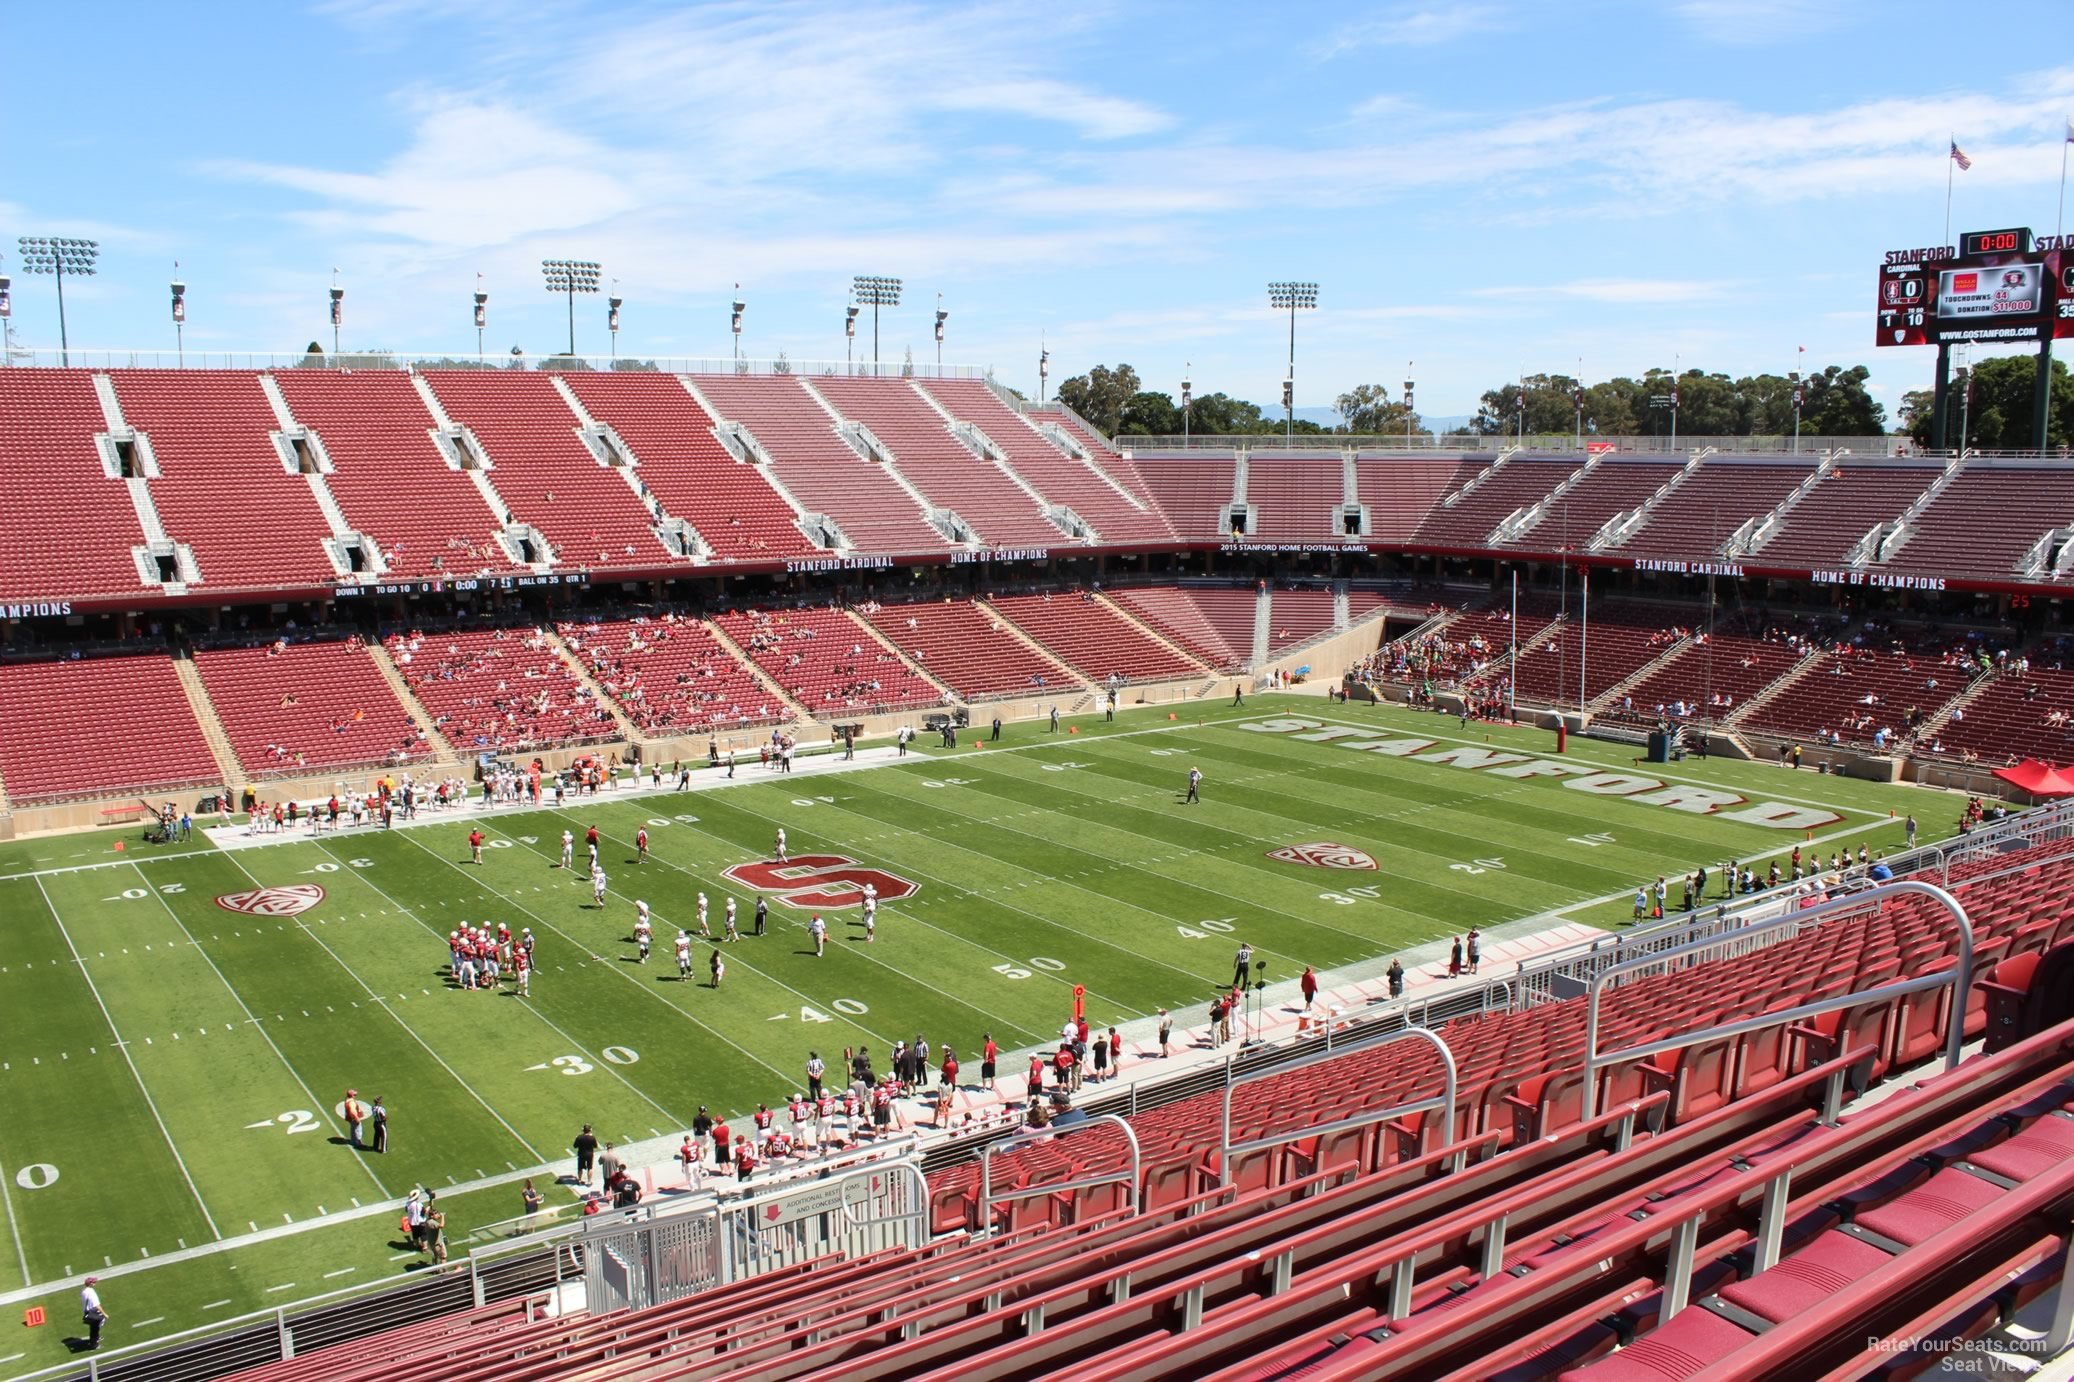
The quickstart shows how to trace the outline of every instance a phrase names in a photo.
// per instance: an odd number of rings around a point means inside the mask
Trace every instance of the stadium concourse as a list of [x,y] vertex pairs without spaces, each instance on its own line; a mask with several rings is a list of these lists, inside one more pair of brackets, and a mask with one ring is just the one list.
[[[176,960],[236,993],[185,907],[283,917],[251,971],[288,973],[314,946],[358,987],[340,1006],[389,1002],[334,952],[351,943],[286,923],[328,887],[460,967],[433,907],[533,917],[568,967],[572,1022],[622,1003],[633,956],[582,930],[587,889],[550,890],[560,794],[672,845],[664,935],[706,875],[863,907],[872,871],[799,885],[773,824],[796,850],[868,838],[966,911],[990,906],[984,974],[1023,995],[1104,971],[1163,967],[1195,1006],[1121,1009],[1109,1032],[1027,1021],[987,1090],[965,1049],[947,1108],[931,1061],[853,1106],[718,1110],[749,1166],[694,1174],[676,1158],[678,1120],[631,1079],[633,1047],[570,1042],[673,1127],[613,1151],[641,1192],[633,1204],[563,1193],[539,1218],[457,1232],[449,1270],[216,1322],[146,1318],[105,1375],[351,1378],[1905,1376],[2062,1356],[2074,1329],[2074,812],[1996,770],[2074,757],[2061,585],[2074,546],[2069,471],[2045,458],[1890,454],[1883,439],[1817,439],[1801,452],[1111,439],[990,379],[920,366],[898,378],[741,371],[0,368],[0,888],[51,925],[20,974],[0,978],[44,1000],[42,964],[84,980],[130,1078],[106,1090],[152,1100],[100,984],[127,953],[121,900],[157,898]],[[288,1250],[307,1224],[260,1225],[244,1199],[302,1190],[334,1219],[336,1176],[266,1158],[198,1186],[180,1152],[196,1112],[150,1104],[188,1198],[110,1161],[139,1204],[207,1219],[209,1194],[231,1194],[251,1236],[132,1260],[106,1258],[118,1313],[124,1280]],[[20,1286],[0,1296],[35,1310],[90,1283],[35,1203],[95,1174],[57,1165],[0,1126]],[[459,1076],[415,1028],[395,1062],[443,1067],[467,1091],[452,1118],[509,1153],[451,1192],[574,1175],[505,1120],[494,1078]],[[1200,878],[1221,866],[1258,876],[1249,905],[1320,952],[1315,995],[1294,964],[1270,982]],[[801,999],[796,958],[712,950],[710,997],[757,983]],[[911,956],[833,961],[979,1014]],[[371,1168],[350,1210],[321,1232],[390,1223],[401,1207]],[[126,1000],[185,1021],[178,981],[133,976]],[[1068,959],[1019,960],[990,934],[1071,936]],[[1073,851],[1136,874],[1130,899],[1094,894]],[[644,1029],[675,1034],[691,988],[649,995]],[[244,1126],[332,1121],[307,1083],[310,1107]],[[37,1035],[21,1000],[0,1020],[8,1039]],[[74,945],[60,907],[120,953]],[[476,1035],[434,1006],[440,1044]],[[103,895],[100,869],[153,884]]]

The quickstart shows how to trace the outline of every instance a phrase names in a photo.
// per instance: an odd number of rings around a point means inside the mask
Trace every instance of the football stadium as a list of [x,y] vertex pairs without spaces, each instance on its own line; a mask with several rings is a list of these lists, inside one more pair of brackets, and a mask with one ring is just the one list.
[[[50,152],[9,202],[0,313],[0,1375],[38,1382],[570,1378],[1576,1379],[2068,1376],[2074,1357],[2074,684],[2065,589],[2074,567],[2074,387],[2053,345],[2074,335],[2074,245],[2039,203],[2074,143],[2068,72],[2040,76],[1989,135],[1929,135],[1887,103],[1823,106],[1840,158],[1904,150],[1948,223],[1933,246],[1839,232],[1858,278],[1795,286],[1869,349],[1738,376],[1680,361],[1736,348],[1710,325],[1651,326],[1601,374],[1492,370],[1441,314],[1387,315],[1411,280],[1245,278],[1203,240],[1240,342],[1176,346],[1146,246],[1137,317],[1053,337],[1039,269],[879,231],[833,247],[845,271],[833,353],[757,348],[750,292],[654,274],[651,340],[628,247],[650,207],[578,180],[524,184],[514,225],[440,229],[508,277],[467,276],[362,185],[264,170],[196,117],[197,175],[344,198],[262,232],[237,289],[176,265],[161,346],[95,346],[191,203],[106,205]],[[1084,143],[1171,137],[1157,102],[1007,46],[1022,18],[690,8],[578,43],[567,59],[676,52],[814,69],[821,27],[855,24],[999,68],[915,109],[1066,123]],[[392,63],[394,37],[515,21],[335,6],[281,19],[329,73],[365,69],[492,171],[570,156],[579,126],[521,149]],[[1676,316],[1742,311],[1712,289],[1645,292],[1532,260],[1515,267],[1612,340],[1634,301]],[[1325,71],[1347,50],[1429,53],[1493,18],[1380,9],[1303,61]],[[945,292],[984,281],[998,333],[1036,336],[1025,363],[960,363]],[[435,273],[473,315],[471,350],[356,346],[361,284],[380,332],[443,339],[416,299]],[[791,231],[744,253],[773,281],[827,270]],[[281,350],[230,349],[189,298],[252,329],[294,332]],[[1691,48],[1751,58],[1714,10],[1684,6]],[[338,167],[380,163],[393,129],[324,134]],[[1199,348],[1162,393],[1110,358]],[[1059,37],[1083,61],[1129,46],[1101,25]],[[1311,253],[1308,233],[1263,215],[1280,263]],[[1330,390],[1299,373],[1299,333],[1318,328]],[[1999,155],[2030,181],[1961,183]],[[579,187],[602,204],[527,215]],[[794,190],[850,178],[806,162]],[[1334,336],[1335,293],[1365,334]]]

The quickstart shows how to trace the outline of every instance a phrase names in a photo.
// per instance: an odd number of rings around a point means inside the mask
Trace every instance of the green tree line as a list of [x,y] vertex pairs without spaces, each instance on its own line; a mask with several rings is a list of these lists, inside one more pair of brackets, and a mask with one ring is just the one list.
[[[1585,385],[1565,374],[1533,375],[1486,390],[1464,436],[1496,436],[1515,431],[1522,397],[1526,433],[1543,435],[1569,432],[1577,425],[1580,387],[1585,432],[1600,435],[1649,435],[1669,431],[1673,372],[1654,368],[1638,379],[1624,376]],[[1793,383],[1783,376],[1764,374],[1735,378],[1694,368],[1677,373],[1678,431],[1685,435],[1782,436],[1794,431]],[[1133,366],[1097,367],[1060,383],[1057,397],[1101,430],[1114,435],[1178,435],[1184,430],[1181,406],[1169,393],[1145,390]],[[1831,365],[1806,377],[1800,417],[1801,435],[1870,436],[1886,432],[1885,408],[1866,391],[1867,367]],[[1337,397],[1334,407],[1340,421],[1331,428],[1299,419],[1295,432],[1391,435],[1430,430],[1387,384],[1362,384]],[[1281,414],[1218,392],[1194,398],[1188,418],[1189,431],[1208,435],[1272,434],[1285,428]]]

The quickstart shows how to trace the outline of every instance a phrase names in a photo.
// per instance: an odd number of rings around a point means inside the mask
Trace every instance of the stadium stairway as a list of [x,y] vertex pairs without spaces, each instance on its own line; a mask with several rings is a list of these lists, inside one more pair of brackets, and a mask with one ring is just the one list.
[[612,696],[595,677],[583,657],[570,647],[551,625],[543,625],[540,632],[548,645],[573,671],[575,675],[596,699],[597,703],[608,712],[621,737],[631,746],[641,738],[640,731],[622,707],[616,697]]
[[1104,606],[1144,635],[1187,663],[1212,673],[1216,670],[1210,667],[1199,657],[1131,611],[1127,607],[1107,593],[1096,592],[1095,601]]
[[811,721],[813,717],[811,712],[781,687],[717,621],[709,619],[704,621],[714,640],[731,656],[751,673],[757,682],[767,690],[774,700],[785,707],[795,721]]
[[936,689],[949,701],[963,699],[957,695],[956,691],[922,664],[916,662],[892,640],[885,636],[872,621],[859,615],[853,610],[845,609],[845,616],[863,630],[866,636],[897,658],[909,673]]
[[1692,645],[1692,639],[1688,636],[1669,645],[1656,657],[1635,670],[1632,674],[1610,687],[1592,702],[1592,709],[1596,711],[1615,704],[1634,687],[1687,651]]
[[1794,685],[1826,665],[1827,659],[1819,655],[1801,657],[1785,672],[1734,710],[1723,722],[1724,728],[1737,729],[1746,722],[1752,713],[1775,699],[1788,693]]
[[182,647],[174,650],[172,657],[174,669],[217,765],[220,779],[228,787],[242,787],[249,778],[210,699],[190,651]]
[[417,723],[431,750],[431,758],[427,766],[437,771],[439,765],[458,763],[459,755],[435,724],[435,717],[418,701],[384,643],[379,640],[369,640],[367,650],[375,668],[403,706],[408,710]]

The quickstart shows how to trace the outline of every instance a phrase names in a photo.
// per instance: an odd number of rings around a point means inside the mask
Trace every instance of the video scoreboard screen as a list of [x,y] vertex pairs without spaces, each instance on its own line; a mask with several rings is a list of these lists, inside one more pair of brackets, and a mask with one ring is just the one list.
[[1966,232],[1955,254],[1949,246],[1889,252],[1879,274],[1876,346],[1892,346],[1966,342],[2000,344],[2074,337],[2074,247],[2058,237],[2043,237],[2034,243],[2029,229]]

